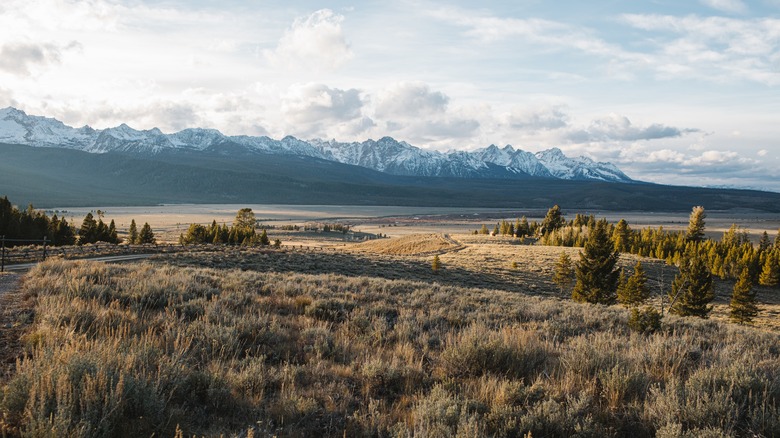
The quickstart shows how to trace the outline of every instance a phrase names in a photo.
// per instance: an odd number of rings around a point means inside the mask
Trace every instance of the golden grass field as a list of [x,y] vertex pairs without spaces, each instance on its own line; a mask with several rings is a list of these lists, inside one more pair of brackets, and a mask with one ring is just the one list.
[[[0,393],[0,432],[7,436],[274,436],[483,437],[504,436],[681,437],[780,436],[780,287],[757,287],[761,311],[751,328],[727,322],[728,302],[734,282],[715,279],[715,308],[709,320],[664,315],[659,332],[641,335],[627,327],[628,311],[622,307],[579,304],[550,280],[562,251],[577,261],[580,248],[547,247],[508,237],[469,234],[494,219],[448,216],[447,221],[419,216],[354,218],[354,229],[392,236],[359,243],[346,241],[342,234],[269,230],[269,238],[282,238],[282,248],[210,247],[154,256],[146,262],[109,265],[97,262],[50,260],[24,275],[0,276],[4,373]],[[622,254],[618,265],[629,268],[641,259],[653,294],[651,305],[658,307],[678,270],[659,260]],[[437,273],[430,268],[435,254],[443,265]]]

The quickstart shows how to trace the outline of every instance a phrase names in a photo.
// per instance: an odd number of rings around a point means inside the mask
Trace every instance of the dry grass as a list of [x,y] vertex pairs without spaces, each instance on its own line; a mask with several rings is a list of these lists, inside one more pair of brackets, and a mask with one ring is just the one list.
[[349,247],[348,249],[364,253],[392,255],[431,255],[456,250],[462,248],[460,244],[450,238],[446,235],[438,234],[415,234],[413,235],[390,239],[384,239],[366,242]]
[[[113,266],[97,263],[52,261],[32,270],[24,283],[22,292],[37,299],[35,323],[24,339],[28,356],[18,363],[15,376],[1,389],[4,432],[29,436],[173,436],[178,424],[184,435],[244,436],[251,427],[256,435],[299,436],[522,436],[529,431],[535,436],[699,436],[704,433],[728,436],[777,436],[780,432],[780,343],[779,335],[705,321],[665,317],[661,331],[645,337],[626,328],[627,311],[617,307],[591,306],[497,290],[457,287],[439,283],[256,270],[249,260],[239,269],[214,269],[156,264]],[[282,252],[248,256],[244,259],[282,256]]]

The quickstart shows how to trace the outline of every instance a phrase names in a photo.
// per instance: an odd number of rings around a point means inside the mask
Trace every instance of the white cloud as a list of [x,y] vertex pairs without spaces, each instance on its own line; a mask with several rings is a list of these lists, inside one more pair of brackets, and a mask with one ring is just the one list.
[[763,157],[767,156],[768,152],[766,149],[762,149],[757,152],[757,154],[759,157]]
[[525,130],[533,132],[543,130],[553,130],[562,128],[568,125],[569,117],[562,106],[554,106],[542,105],[538,107],[528,108],[515,108],[511,111],[503,116],[503,121],[510,129]]
[[271,64],[293,70],[304,68],[320,70],[334,69],[340,66],[354,56],[346,40],[341,27],[344,17],[336,14],[326,8],[313,13],[308,17],[296,19],[280,40],[275,50],[265,50],[264,54]]
[[375,115],[380,118],[411,118],[445,112],[450,98],[439,91],[431,91],[429,86],[421,82],[400,82],[378,93]]
[[726,12],[735,13],[742,13],[747,11],[747,6],[743,1],[739,0],[700,0],[701,3],[711,8]]
[[742,19],[722,17],[711,17],[626,14],[622,17],[626,23],[637,29],[655,33],[651,40],[656,50],[648,55],[652,61],[646,66],[656,70],[661,78],[687,77],[719,82],[737,79],[772,85],[780,84],[780,72],[777,68],[780,57],[780,19],[772,18]]
[[679,137],[687,133],[698,132],[694,129],[683,129],[657,124],[653,124],[646,127],[640,127],[633,125],[627,117],[612,113],[608,116],[594,120],[587,128],[574,130],[568,133],[567,137],[571,142],[580,143],[606,141],[622,141],[655,140],[666,138],[670,138]]
[[281,110],[285,117],[285,121],[291,131],[300,136],[327,136],[331,128],[336,125],[362,118],[362,110],[364,103],[359,90],[353,89],[344,90],[336,88],[331,88],[322,84],[309,83],[308,84],[292,86],[282,98]]
[[60,62],[61,54],[60,48],[52,44],[40,44],[21,42],[11,43],[0,46],[0,70],[20,76],[26,76],[31,75],[34,71],[52,64],[57,64]]

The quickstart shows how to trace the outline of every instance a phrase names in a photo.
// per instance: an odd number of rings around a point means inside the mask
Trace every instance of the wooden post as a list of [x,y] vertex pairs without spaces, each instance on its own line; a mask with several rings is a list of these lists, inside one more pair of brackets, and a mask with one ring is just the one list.
[[43,238],[43,261],[47,260],[46,259],[47,253],[47,238],[45,235]]

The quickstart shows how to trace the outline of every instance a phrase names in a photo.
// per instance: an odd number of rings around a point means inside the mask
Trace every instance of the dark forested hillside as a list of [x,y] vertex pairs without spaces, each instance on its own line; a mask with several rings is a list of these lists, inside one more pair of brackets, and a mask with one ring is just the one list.
[[188,152],[144,158],[114,153],[92,154],[73,150],[0,144],[0,193],[21,204],[34,203],[37,207],[103,205],[143,205],[163,203],[255,203],[396,205],[546,208],[556,203],[566,208],[620,210],[687,211],[691,205],[702,205],[711,210],[738,208],[780,212],[780,194],[746,190],[712,189],[642,184],[629,184],[530,178],[523,180],[471,179],[393,176],[368,169],[314,158],[289,155],[234,156],[204,152]]

